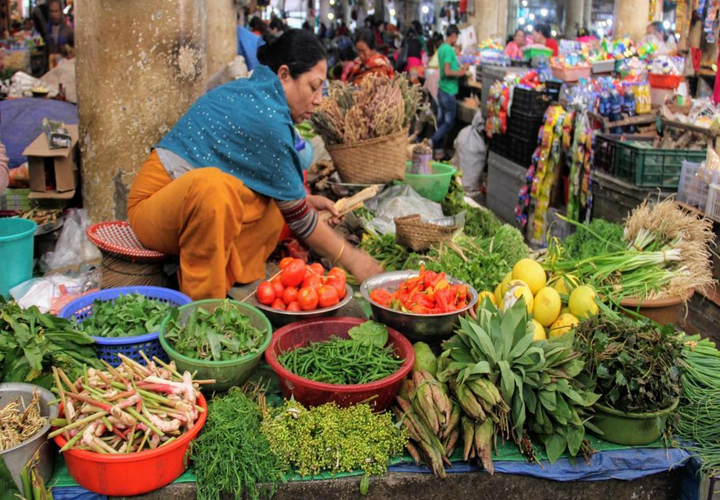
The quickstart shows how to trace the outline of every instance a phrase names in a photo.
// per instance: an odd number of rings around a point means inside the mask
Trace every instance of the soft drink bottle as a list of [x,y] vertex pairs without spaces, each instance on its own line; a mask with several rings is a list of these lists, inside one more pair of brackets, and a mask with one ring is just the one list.
[[[625,93],[623,103],[623,111],[627,114],[628,118],[632,117],[636,115],[636,106],[635,97],[634,93],[631,88],[628,88]],[[627,133],[637,133],[637,125],[631,125],[626,127]]]

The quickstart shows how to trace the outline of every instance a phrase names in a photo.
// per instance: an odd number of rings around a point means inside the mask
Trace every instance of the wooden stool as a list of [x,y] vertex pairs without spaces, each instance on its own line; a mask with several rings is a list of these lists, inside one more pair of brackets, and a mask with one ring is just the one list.
[[145,248],[126,221],[113,221],[92,225],[87,231],[88,238],[100,249],[103,256],[102,261],[102,269],[103,273],[102,284],[102,289],[129,286],[154,286],[167,287],[171,281],[164,271],[164,266],[168,258],[165,254]]

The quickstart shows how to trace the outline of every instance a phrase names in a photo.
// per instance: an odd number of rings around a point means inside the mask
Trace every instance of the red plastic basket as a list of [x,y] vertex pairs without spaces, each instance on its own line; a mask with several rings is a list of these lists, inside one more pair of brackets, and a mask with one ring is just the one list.
[[677,88],[683,80],[683,76],[679,75],[659,75],[650,73],[649,76],[649,83],[652,88],[661,89],[668,89],[672,90]]
[[348,385],[339,385],[316,382],[297,375],[282,367],[276,358],[278,354],[312,342],[326,341],[332,337],[349,338],[348,330],[367,321],[359,318],[320,318],[290,324],[276,331],[268,349],[264,352],[268,363],[278,376],[283,393],[286,398],[294,397],[300,403],[307,406],[318,406],[332,401],[343,408],[366,401],[376,411],[383,411],[393,403],[401,382],[411,370],[415,362],[415,354],[411,344],[402,334],[388,327],[389,343],[393,345],[397,354],[405,359],[399,370],[390,376],[368,384]]
[[[130,496],[143,494],[162,488],[179,477],[186,469],[185,457],[190,443],[199,433],[207,420],[207,402],[201,393],[196,403],[205,410],[201,413],[193,428],[171,443],[155,449],[131,454],[118,455],[102,454],[81,450],[69,450],[62,453],[70,474],[80,486],[98,494],[110,496]],[[66,440],[62,435],[54,438],[57,445],[61,448],[66,444]],[[59,415],[63,414],[62,404]]]
[[143,246],[127,221],[114,221],[96,224],[87,229],[88,239],[93,243],[102,251],[109,254],[134,261],[154,262],[163,260],[167,257],[163,253],[151,250]]

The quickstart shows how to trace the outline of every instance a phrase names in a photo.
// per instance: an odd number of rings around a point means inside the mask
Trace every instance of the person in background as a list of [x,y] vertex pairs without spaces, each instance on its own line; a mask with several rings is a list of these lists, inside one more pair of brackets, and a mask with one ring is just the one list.
[[517,29],[511,41],[507,44],[504,52],[509,57],[514,60],[523,60],[523,48],[526,44],[526,36],[524,30],[520,29]]
[[593,45],[599,41],[597,37],[596,37],[584,27],[578,28],[577,34],[576,41],[589,45]]
[[667,33],[663,26],[663,22],[656,21],[647,25],[645,41],[651,42],[655,43],[658,47],[655,55],[674,55],[677,51],[677,45],[675,35]]
[[402,43],[403,47],[407,46],[407,59],[406,63],[402,68],[398,66],[397,70],[408,72],[414,68],[422,67],[422,45],[413,27],[407,29],[406,35]]
[[344,21],[341,21],[336,34],[337,37],[345,37],[349,35],[349,30]]
[[423,28],[420,22],[415,19],[412,23],[413,30],[414,29],[418,39],[421,43],[422,51],[428,54],[428,50],[427,41],[424,34]]
[[4,193],[9,183],[9,162],[4,145],[0,142],[0,196]]
[[465,68],[460,68],[454,47],[459,37],[459,28],[455,25],[451,25],[447,28],[445,41],[438,50],[438,60],[440,76],[437,95],[438,107],[438,127],[431,140],[431,146],[444,155],[443,141],[451,130],[454,124],[457,104],[456,97],[459,91],[459,79],[465,76]]
[[559,52],[559,46],[556,40],[552,38],[550,29],[547,25],[543,24],[538,24],[535,28],[533,33],[533,37],[534,43],[539,44],[545,46],[553,51],[553,56],[558,56]]
[[382,74],[390,77],[394,77],[394,71],[392,66],[387,57],[379,53],[375,49],[375,41],[376,39],[372,30],[365,28],[358,33],[356,38],[355,45],[358,56],[343,74],[342,81],[351,83],[358,84],[369,74]]
[[285,26],[280,18],[273,16],[269,24],[269,30],[272,35],[277,38],[281,36],[285,31]]
[[387,47],[384,36],[386,27],[386,25],[384,21],[381,20],[376,22],[373,29],[373,33],[375,38],[375,44],[376,50],[384,54],[387,54]]
[[48,14],[49,18],[46,27],[45,43],[49,55],[58,54],[63,56],[67,56],[69,52],[68,47],[74,47],[74,33],[72,28],[65,22],[62,10],[62,2],[59,0],[50,0],[48,3]]
[[264,45],[265,41],[261,38],[253,33],[249,30],[241,25],[237,25],[237,32],[238,54],[244,58],[248,70],[251,71],[258,65],[257,53],[260,46]]
[[266,23],[259,17],[255,16],[250,20],[249,27],[253,34],[257,36],[262,38],[267,41],[272,34],[268,28]]
[[318,36],[321,40],[322,39],[326,38],[328,30],[326,25],[322,22],[319,25],[318,32]]

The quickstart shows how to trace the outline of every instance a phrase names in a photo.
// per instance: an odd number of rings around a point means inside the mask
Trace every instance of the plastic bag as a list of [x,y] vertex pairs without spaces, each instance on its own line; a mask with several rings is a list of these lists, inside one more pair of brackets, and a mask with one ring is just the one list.
[[398,185],[385,190],[377,196],[367,201],[365,205],[376,217],[366,225],[371,229],[383,234],[395,234],[394,218],[419,214],[423,220],[430,221],[441,219],[444,217],[441,205],[424,198],[407,185]]
[[84,263],[103,258],[100,251],[87,237],[87,229],[92,224],[85,209],[70,210],[66,217],[63,229],[54,251],[46,253],[41,260],[41,270],[52,270],[79,266]]
[[58,274],[26,281],[10,290],[11,295],[23,309],[35,306],[43,313],[49,312],[53,314],[59,313],[62,308],[72,301],[82,296],[99,290],[102,282],[102,273],[99,269],[83,273],[78,276],[71,276]]
[[472,124],[462,129],[459,133],[454,144],[456,152],[454,164],[463,171],[462,184],[465,191],[471,195],[480,191],[480,179],[485,169],[486,157],[486,144],[481,134],[484,129],[484,120],[481,111],[478,111],[473,118]]

